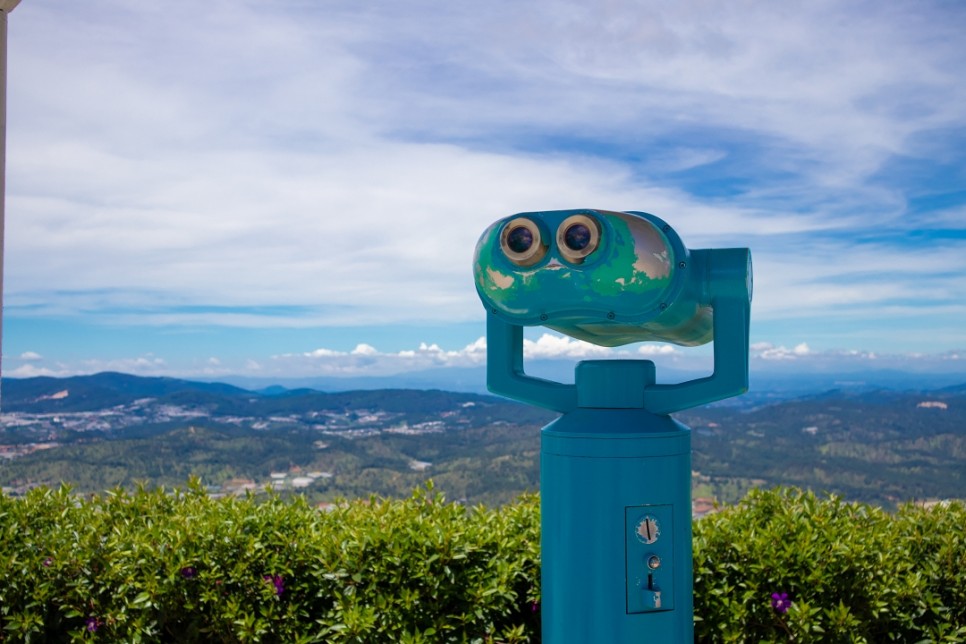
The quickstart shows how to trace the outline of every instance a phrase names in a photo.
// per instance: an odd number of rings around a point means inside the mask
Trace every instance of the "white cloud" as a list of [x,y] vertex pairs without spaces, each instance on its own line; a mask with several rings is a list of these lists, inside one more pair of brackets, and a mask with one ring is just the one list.
[[[95,316],[109,323],[274,328],[476,320],[481,310],[472,286],[470,259],[478,235],[492,220],[517,211],[590,206],[649,210],[669,220],[690,247],[751,245],[756,259],[755,319],[781,320],[821,315],[845,320],[886,314],[907,320],[941,314],[953,338],[964,309],[966,258],[961,239],[913,248],[902,237],[906,231],[962,226],[961,206],[922,215],[908,208],[913,191],[876,178],[891,161],[943,157],[956,166],[962,151],[941,134],[966,126],[965,53],[958,30],[964,14],[954,3],[901,1],[884,8],[858,0],[793,5],[696,0],[673,3],[616,1],[455,4],[442,11],[424,4],[330,2],[324,9],[303,3],[190,2],[178,0],[161,7],[100,0],[83,6],[33,0],[19,8],[11,24],[6,298],[9,315]],[[527,355],[598,355],[596,348],[540,338]],[[361,346],[347,356],[324,348],[302,359],[391,360],[373,348]],[[436,363],[457,359],[431,344],[396,358]],[[748,177],[727,175],[739,165]]]
[[21,378],[44,377],[61,377],[70,375],[74,375],[73,372],[67,369],[54,369],[29,363],[25,363],[13,369],[4,369],[3,378]]
[[371,356],[378,355],[378,351],[370,345],[362,343],[363,344],[359,344],[352,350],[351,355],[367,356]]
[[[816,177],[833,185],[872,172],[885,157],[908,147],[911,133],[962,121],[953,105],[932,105],[935,96],[964,97],[955,71],[964,58],[955,26],[962,12],[947,3],[898,3],[885,10],[872,11],[866,2],[822,2],[794,5],[696,0],[673,3],[616,1],[572,2],[535,2],[506,13],[503,3],[489,12],[448,12],[445,16],[445,36],[426,40],[424,22],[414,22],[403,8],[376,13],[371,24],[374,31],[392,27],[398,35],[390,46],[374,40],[370,56],[393,54],[407,62],[447,60],[446,71],[477,81],[466,90],[475,92],[484,119],[551,123],[559,128],[578,127],[587,132],[633,127],[636,138],[693,122],[775,138],[782,153],[769,159],[785,165],[809,159]],[[387,63],[383,80],[398,92],[401,113],[416,121],[421,110],[435,107],[436,127],[471,129],[477,112],[458,114],[465,95],[457,88],[430,86],[430,68]],[[521,98],[506,102],[506,83]],[[543,103],[525,100],[534,94],[544,97]]]
[[347,355],[346,353],[328,349],[324,348],[319,348],[305,354],[306,357],[317,358],[324,358],[329,357],[342,356]]
[[800,361],[805,360],[812,364],[837,364],[841,366],[854,364],[860,362],[876,361],[882,358],[891,363],[932,362],[944,359],[945,354],[927,354],[917,353],[895,354],[885,354],[881,355],[875,352],[855,349],[835,349],[818,351],[814,350],[805,342],[800,343],[790,348],[781,345],[777,346],[767,342],[759,342],[751,346],[750,356],[754,359],[758,359],[770,362]]
[[899,248],[881,243],[869,243],[854,247],[840,240],[831,242],[811,241],[797,249],[789,249],[783,243],[770,248],[766,243],[753,250],[755,275],[753,317],[760,319],[777,319],[810,316],[829,319],[862,316],[875,318],[885,316],[925,316],[927,310],[950,316],[966,315],[966,307],[961,304],[966,296],[966,256],[961,245],[938,242],[923,248]]
[[560,335],[545,333],[535,341],[525,339],[523,343],[524,359],[551,359],[570,358],[583,359],[605,357],[612,355],[614,351],[610,349]]
[[264,367],[274,373],[282,373],[304,375],[384,375],[442,367],[456,367],[475,366],[485,363],[486,338],[481,338],[459,350],[445,350],[436,344],[420,343],[419,348],[389,352],[382,352],[370,344],[360,343],[352,351],[343,351],[321,348],[300,354],[282,354],[273,356],[270,366]]
[[38,361],[43,359],[43,356],[36,352],[31,351],[27,351],[20,354],[19,359],[25,361]]
[[[110,371],[117,371],[145,376],[172,375],[185,378],[219,379],[234,376],[286,379],[321,376],[342,377],[379,377],[434,369],[483,367],[486,363],[487,342],[484,336],[460,348],[446,349],[435,343],[421,342],[416,348],[383,352],[371,343],[359,343],[351,351],[321,348],[310,351],[275,355],[268,360],[211,358],[187,361],[149,354],[105,360],[89,359],[71,363],[26,361],[4,372],[4,377],[25,378],[43,376],[61,377]],[[800,369],[831,372],[865,369],[899,369],[910,371],[956,372],[962,370],[963,350],[957,350],[940,353],[881,353],[855,349],[814,349],[806,342],[800,342],[789,347],[768,342],[756,342],[751,346],[752,371]],[[658,376],[668,366],[679,371],[706,372],[710,365],[709,351],[678,348],[667,344],[650,343],[612,349],[600,347],[557,334],[545,333],[534,339],[524,339],[524,356],[528,371],[532,368],[539,372],[541,365],[556,368],[551,361],[574,361],[593,359],[655,359],[659,361]]]
[[120,358],[107,360],[97,359],[90,359],[82,361],[82,373],[97,373],[107,371],[114,371],[146,376],[156,376],[165,375],[170,369],[166,360],[160,357],[149,354],[132,358]]
[[51,377],[63,377],[98,373],[107,371],[128,373],[136,375],[149,376],[169,375],[171,369],[169,363],[165,359],[149,354],[128,358],[104,359],[87,359],[78,361],[74,363],[58,362],[38,366],[35,361],[29,361],[10,370],[4,369],[4,377],[21,378],[27,378],[44,376]]
[[[299,354],[274,355],[271,367],[272,372],[325,375],[383,375],[445,367],[472,367],[485,365],[487,343],[485,337],[481,337],[459,349],[445,349],[434,343],[420,343],[419,348],[388,352],[380,351],[371,345],[362,343],[350,352],[321,348]],[[641,356],[666,356],[675,354],[676,350],[668,345],[641,345],[633,351],[604,348],[557,334],[545,333],[534,340],[524,339],[523,346],[524,359],[529,362],[549,360],[578,360],[598,358],[631,358]]]
[[807,344],[803,342],[790,349],[783,346],[776,347],[765,343],[760,343],[756,344],[758,357],[767,360],[786,360],[799,358],[813,354]]

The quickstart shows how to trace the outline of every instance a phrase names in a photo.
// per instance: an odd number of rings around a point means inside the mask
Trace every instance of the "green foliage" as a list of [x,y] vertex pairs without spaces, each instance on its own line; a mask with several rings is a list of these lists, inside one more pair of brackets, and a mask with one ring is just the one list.
[[[347,501],[324,513],[300,498],[286,500],[276,495],[212,499],[196,480],[183,490],[135,490],[80,497],[67,488],[38,488],[19,500],[0,495],[0,640],[44,642],[84,641],[285,642],[539,642],[539,503],[532,495],[496,510],[449,503],[428,484],[403,500]],[[958,502],[930,507],[903,506],[896,513],[791,489],[752,492],[740,505],[694,522],[695,638],[703,642],[966,642],[966,506]],[[787,613],[774,609],[772,593],[787,593]]]
[[[694,548],[696,640],[708,642],[966,642],[966,507],[961,503],[936,505],[928,509],[907,504],[893,514],[872,506],[845,502],[835,496],[825,499],[794,489],[752,491],[740,505],[694,523]],[[772,607],[772,593],[787,593],[791,605],[785,614]]]
[[429,486],[400,501],[373,499],[342,504],[326,513],[300,500],[284,501],[277,496],[211,499],[196,481],[183,491],[120,490],[81,500],[67,488],[33,490],[23,499],[0,498],[0,638],[15,641],[78,641],[92,636],[106,641],[347,642],[529,641],[535,629],[534,603],[538,601],[538,503],[528,497],[498,512],[448,503]]

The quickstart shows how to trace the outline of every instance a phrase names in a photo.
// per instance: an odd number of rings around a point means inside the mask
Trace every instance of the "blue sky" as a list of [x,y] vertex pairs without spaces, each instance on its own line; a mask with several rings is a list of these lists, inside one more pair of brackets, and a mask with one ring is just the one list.
[[[748,246],[754,255],[753,365],[800,369],[893,367],[966,373],[966,15],[966,4],[948,1],[733,2],[724,0],[531,2],[184,1],[148,2],[24,0],[9,18],[7,209],[3,367],[6,376],[64,375],[112,369],[149,375],[267,377],[380,374],[445,365],[479,365],[483,359],[483,312],[472,283],[471,258],[477,237],[492,221],[516,212],[583,207],[649,211],[670,222],[690,248]],[[529,359],[599,355],[599,350],[534,328],[526,345]],[[682,367],[706,362],[707,350],[641,344],[619,355],[648,355]]]

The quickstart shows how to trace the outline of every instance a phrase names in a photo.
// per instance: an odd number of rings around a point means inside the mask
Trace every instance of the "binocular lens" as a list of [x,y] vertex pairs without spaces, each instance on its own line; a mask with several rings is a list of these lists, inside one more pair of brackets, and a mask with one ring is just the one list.
[[519,266],[532,266],[541,260],[546,254],[547,247],[543,240],[538,225],[530,219],[521,217],[510,222],[504,227],[500,240],[502,249],[508,259],[513,263]]
[[519,226],[510,230],[506,238],[507,247],[515,253],[525,254],[531,247],[534,241],[532,232],[527,227]]
[[601,236],[600,223],[594,218],[585,214],[577,214],[569,217],[562,222],[557,230],[557,244],[562,258],[571,263],[580,264],[599,247]]
[[572,225],[567,228],[564,234],[564,242],[567,247],[575,251],[580,251],[587,247],[591,241],[591,231],[586,225],[578,223]]

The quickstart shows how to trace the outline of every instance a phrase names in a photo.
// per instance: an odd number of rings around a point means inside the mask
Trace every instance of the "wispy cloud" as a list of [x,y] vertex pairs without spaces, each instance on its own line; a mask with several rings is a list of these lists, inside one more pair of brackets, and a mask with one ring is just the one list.
[[[68,363],[28,353],[7,361],[5,376],[20,378],[43,376],[60,377],[109,371],[119,371],[146,376],[171,375],[191,378],[212,379],[239,376],[278,380],[320,378],[383,377],[434,370],[483,368],[486,363],[486,338],[481,338],[460,348],[448,349],[434,343],[420,343],[416,348],[385,352],[372,344],[360,343],[349,351],[322,347],[301,353],[278,354],[266,359],[223,359],[215,356],[191,361],[171,360],[151,354],[106,360],[90,359]],[[912,372],[957,373],[966,368],[966,351],[951,351],[935,354],[886,352],[880,353],[857,349],[835,350],[814,350],[805,341],[789,347],[765,342],[752,344],[750,353],[753,373],[764,374],[787,372],[844,373],[896,369]],[[668,366],[677,374],[689,372],[704,376],[711,368],[711,356],[706,352],[693,353],[665,344],[642,344],[620,349],[603,348],[553,333],[544,333],[533,339],[524,339],[525,368],[539,371],[546,363],[565,373],[561,363],[592,359],[649,359],[657,361],[660,376]],[[482,371],[478,385],[483,386]],[[446,376],[436,375],[443,382]]]
[[[175,1],[159,7],[104,0],[78,5],[32,0],[11,15],[6,290],[7,316],[71,318],[129,326],[199,326],[277,329],[477,320],[482,313],[472,285],[470,261],[477,236],[492,221],[513,212],[583,206],[648,210],[669,220],[690,247],[751,246],[756,261],[755,319],[768,323],[760,339],[796,347],[820,318],[840,327],[884,318],[922,329],[867,350],[894,344],[933,351],[943,348],[928,338],[956,338],[966,299],[966,221],[962,195],[966,88],[965,8],[955,3],[903,1],[884,6],[860,0],[798,4],[690,0],[674,3],[617,1],[461,4],[329,2],[323,7],[295,0],[273,3]],[[429,346],[395,358],[345,353],[346,370],[366,359],[446,361],[449,352]]]
[[[486,337],[481,338],[459,349],[447,350],[434,343],[421,343],[417,348],[391,352],[383,352],[368,344],[362,343],[348,351],[320,348],[300,354],[281,354],[273,357],[272,368],[279,373],[294,372],[333,375],[391,374],[444,367],[471,367],[484,365],[486,361]],[[545,333],[534,339],[523,339],[524,358],[528,361],[601,358],[606,357],[623,358],[647,355],[671,355],[676,350],[668,345],[641,346],[637,351],[608,349],[557,334]]]
[[[172,367],[162,358],[150,355],[136,357],[107,360],[86,359],[76,362],[50,361],[39,358],[25,359],[21,356],[21,363],[4,369],[4,377],[27,378],[44,376],[49,377],[63,377],[82,374],[89,374],[110,371],[122,372],[145,376],[169,375]],[[207,375],[203,369],[183,373],[184,375],[201,376]]]
[[776,347],[768,343],[757,343],[750,348],[760,358],[766,360],[785,360],[801,358],[809,355],[813,353],[806,343],[801,343],[790,349],[783,346]]

